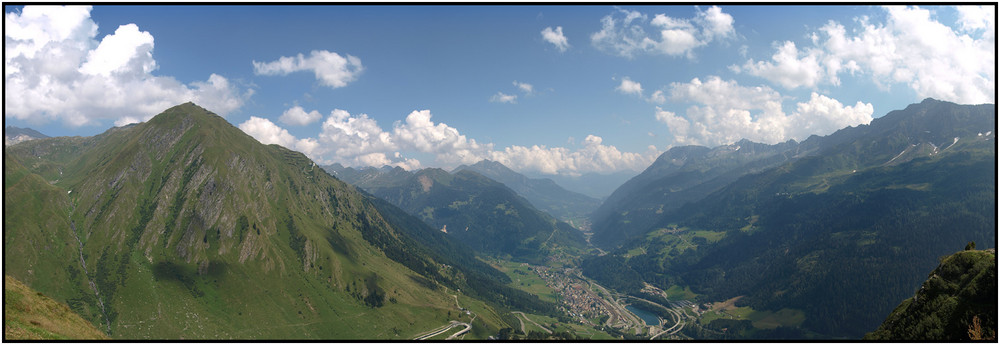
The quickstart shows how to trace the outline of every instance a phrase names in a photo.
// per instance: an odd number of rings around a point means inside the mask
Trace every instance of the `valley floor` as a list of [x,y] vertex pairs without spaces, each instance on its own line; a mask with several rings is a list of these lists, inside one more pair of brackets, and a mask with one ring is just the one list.
[[[665,291],[646,283],[641,292],[649,298],[622,294],[601,285],[584,275],[580,269],[562,260],[553,260],[547,265],[534,265],[493,258],[484,260],[494,267],[506,273],[512,280],[511,286],[536,295],[546,301],[557,303],[568,319],[556,320],[548,317],[513,311],[520,325],[515,325],[515,330],[525,334],[531,331],[552,334],[554,328],[564,328],[579,337],[598,339],[594,332],[611,339],[655,340],[727,339],[739,339],[742,333],[729,327],[718,327],[718,322],[707,328],[713,321],[722,319],[731,324],[739,324],[759,330],[766,330],[781,326],[792,327],[800,325],[806,316],[799,310],[759,311],[746,307],[738,307],[734,304],[742,296],[737,296],[728,300],[701,304],[694,301],[696,295],[686,288],[674,285]],[[658,322],[648,324],[635,313],[653,314]]]
[[[679,333],[687,323],[694,322],[699,309],[693,302],[686,300],[677,300],[666,306],[649,301],[644,301],[660,308],[670,316],[666,319],[660,316],[658,325],[650,326],[634,313],[627,308],[636,298],[611,291],[583,275],[578,268],[558,268],[522,263],[507,262],[495,259],[490,262],[513,278],[516,287],[559,303],[561,310],[571,317],[572,324],[612,335],[618,333],[630,335],[637,339],[686,339]],[[527,332],[525,326],[533,324],[540,330],[551,334],[552,331],[532,320],[527,313],[515,312],[520,320],[521,332]],[[651,286],[650,288],[666,297],[666,293]]]

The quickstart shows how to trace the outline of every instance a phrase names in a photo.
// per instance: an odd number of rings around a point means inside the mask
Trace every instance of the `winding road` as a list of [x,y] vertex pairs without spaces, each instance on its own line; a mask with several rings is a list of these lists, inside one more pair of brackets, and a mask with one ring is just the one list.
[[[448,324],[434,329],[430,331],[417,336],[413,340],[425,340],[439,335],[446,332],[451,329],[460,326],[464,326],[465,328],[447,337],[445,340],[451,340],[470,331],[472,327],[470,323],[476,319],[477,315],[470,312],[469,312],[473,317],[469,323],[453,320]],[[452,295],[456,301],[456,306],[459,310],[463,310],[460,305],[457,295]]]
[[451,340],[458,336],[462,335],[468,332],[472,327],[470,324],[466,323],[458,323],[458,325],[462,325],[466,327],[465,328],[457,332],[446,338],[446,340]]
[[468,332],[471,328],[470,324],[453,320],[447,325],[439,327],[431,331],[424,334],[418,336],[413,339],[416,340],[425,340],[436,336],[446,332],[450,329],[460,326],[464,326],[465,328],[448,337],[449,340],[457,336]]
[[666,307],[658,303],[637,297],[631,296],[631,298],[645,302],[663,309],[670,313],[676,321],[674,325],[650,337],[650,341],[654,339],[665,334],[675,334],[681,330],[685,325],[684,319],[686,319],[686,315],[682,310],[678,311],[679,307],[674,307],[672,304],[671,308]]

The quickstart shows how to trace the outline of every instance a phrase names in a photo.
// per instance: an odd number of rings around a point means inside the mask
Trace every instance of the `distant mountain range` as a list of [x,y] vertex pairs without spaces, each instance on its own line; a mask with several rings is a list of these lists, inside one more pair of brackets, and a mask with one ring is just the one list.
[[793,141],[772,145],[756,143],[745,140],[732,144],[711,148],[696,146],[675,147],[662,154],[650,167],[618,188],[592,215],[595,242],[604,246],[617,245],[648,230],[665,215],[688,203],[700,200],[745,176],[762,172],[806,158],[810,162],[819,162],[826,171],[816,169],[799,171],[797,175],[808,179],[818,174],[835,173],[842,178],[861,168],[899,165],[919,157],[926,157],[950,148],[963,136],[969,139],[990,138],[996,120],[983,114],[990,112],[992,105],[955,107],[955,104],[929,99],[900,111],[895,111],[875,120],[870,124],[846,128],[828,136],[813,136],[800,143]]
[[871,124],[846,128],[828,136],[772,145],[743,142],[715,148],[679,147],[664,153],[651,167],[622,186],[594,214],[594,243],[613,252],[592,267],[619,267],[616,272],[595,272],[608,280],[635,274],[658,287],[686,286],[706,301],[722,301],[742,295],[737,304],[760,310],[796,309],[806,313],[802,330],[826,337],[859,337],[876,326],[898,301],[906,297],[941,256],[968,242],[996,243],[996,114],[994,105],[959,105],[929,99],[873,120]]
[[[464,170],[471,171],[503,184],[530,202],[532,206],[562,221],[580,223],[587,220],[591,212],[597,208],[601,201],[595,198],[567,190],[563,188],[550,179],[546,178],[531,178],[510,169],[498,162],[484,160],[472,165],[462,165],[452,170],[450,174],[456,174]],[[411,175],[401,168],[383,167],[347,168],[337,163],[324,167],[333,174],[347,182],[366,188],[393,185],[398,185]]]
[[377,169],[371,167],[359,170],[338,165],[324,167],[335,176],[399,207],[478,251],[493,255],[507,255],[516,260],[541,264],[545,262],[552,249],[560,247],[581,249],[586,246],[580,231],[534,208],[531,203],[503,184],[488,178],[470,169],[462,168],[453,173],[433,168],[409,172],[397,167]]
[[589,172],[578,175],[546,175],[538,173],[525,173],[530,178],[536,178],[540,179],[545,178],[551,179],[559,185],[569,190],[602,200],[608,197],[611,193],[625,182],[639,173],[631,170],[610,173],[603,173]]
[[214,114],[190,103],[171,108],[144,123],[110,130],[94,137],[66,137],[39,139],[4,147],[4,272],[48,296],[68,304],[71,309],[114,338],[135,339],[358,339],[408,339],[455,319],[456,298],[463,298],[463,306],[479,310],[475,331],[480,339],[512,325],[490,311],[510,308],[555,316],[555,306],[507,285],[510,278],[481,261],[465,246],[387,203],[362,193],[326,173],[303,155],[275,145],[263,145]]
[[484,160],[472,165],[463,165],[456,168],[452,171],[453,174],[463,170],[470,170],[504,184],[532,203],[536,207],[563,221],[574,221],[578,223],[586,218],[599,206],[601,201],[595,198],[567,190],[558,185],[552,180],[547,178],[539,179],[529,178],[508,168],[499,162]]
[[49,137],[35,130],[28,128],[21,128],[13,126],[6,126],[4,130],[4,145],[13,145],[24,141],[43,138],[47,138]]
[[[451,170],[318,166],[299,152],[260,143],[216,115],[191,103],[172,107],[144,123],[114,128],[93,137],[45,137],[10,127],[5,132],[36,138],[4,146],[4,273],[36,291],[65,306],[114,339],[410,339],[453,322],[472,323],[471,338],[480,339],[519,328],[510,310],[564,319],[560,306],[518,289],[511,278],[480,257],[543,264],[558,256],[559,266],[599,282],[622,301],[637,297],[666,306],[679,299],[715,306],[706,322],[688,322],[675,335],[716,339],[858,339],[865,335],[878,340],[965,340],[976,316],[983,334],[996,331],[995,249],[948,254],[972,241],[983,246],[996,244],[996,105],[960,105],[928,99],[860,126],[844,128],[830,135],[769,145],[746,141],[715,147],[686,146],[669,149],[644,171],[621,185],[603,201],[564,189],[551,179],[532,179],[489,160]],[[561,220],[578,222],[588,215],[597,249],[590,248],[579,230]],[[5,293],[5,305],[20,306]]]

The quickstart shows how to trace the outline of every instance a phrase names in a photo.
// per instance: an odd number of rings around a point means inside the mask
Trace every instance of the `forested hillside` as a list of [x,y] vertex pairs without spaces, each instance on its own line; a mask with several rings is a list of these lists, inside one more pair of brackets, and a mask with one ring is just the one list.
[[798,143],[792,141],[775,145],[769,145],[742,140],[736,143],[710,149],[702,146],[684,146],[672,148],[658,157],[654,163],[640,174],[625,183],[611,194],[591,216],[592,226],[595,234],[593,241],[596,245],[608,248],[616,246],[647,232],[664,213],[669,213],[690,202],[696,201],[736,180],[743,175],[763,170],[787,161],[797,154]]
[[997,309],[996,299],[997,281],[996,253],[995,248],[984,250],[975,250],[975,242],[970,242],[965,250],[942,258],[939,265],[928,276],[914,296],[903,301],[885,320],[876,330],[865,335],[865,340],[889,341],[944,341],[953,342],[975,340],[985,340],[996,341]]
[[[828,336],[857,338],[875,327],[925,276],[941,256],[970,241],[994,244],[996,240],[996,140],[994,105],[968,106],[929,100],[874,120],[871,125],[844,129],[828,137],[814,137],[802,143],[810,153],[774,168],[744,175],[719,190],[662,215],[641,235],[622,235],[630,239],[613,252],[645,281],[664,288],[674,285],[689,286],[703,301],[721,301],[743,295],[736,303],[759,310],[800,309],[807,315],[802,328]],[[620,277],[625,270],[619,267],[611,277]]]

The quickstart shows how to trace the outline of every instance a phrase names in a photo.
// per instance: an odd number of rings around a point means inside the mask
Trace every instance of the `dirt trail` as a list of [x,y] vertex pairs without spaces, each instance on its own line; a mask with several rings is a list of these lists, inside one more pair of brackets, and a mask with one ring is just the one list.
[[523,334],[527,334],[525,327],[525,324],[522,318],[521,317],[517,317],[518,320],[520,324],[521,332]]
[[711,311],[726,310],[730,310],[735,309],[735,302],[745,296],[737,296],[723,302],[719,302],[713,303],[710,309]]
[[[529,322],[530,322],[549,334],[552,334],[553,332],[535,321],[528,318],[523,312],[517,311],[516,310],[515,314],[520,314],[523,318]],[[526,332],[525,332],[523,320],[521,323],[522,331],[522,333],[527,334]]]

